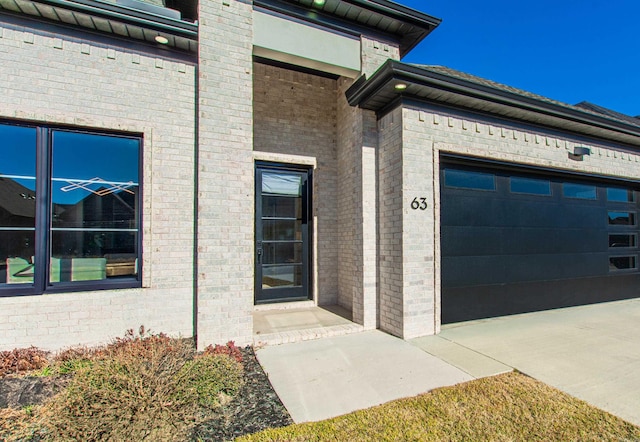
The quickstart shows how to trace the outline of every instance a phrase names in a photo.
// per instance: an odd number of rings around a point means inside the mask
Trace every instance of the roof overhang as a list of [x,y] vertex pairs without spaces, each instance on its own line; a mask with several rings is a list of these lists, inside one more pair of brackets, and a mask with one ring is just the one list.
[[77,27],[104,34],[111,34],[125,39],[136,40],[158,45],[156,36],[164,36],[169,42],[164,46],[197,53],[198,26],[194,23],[173,17],[169,14],[162,14],[162,8],[152,8],[147,6],[145,10],[131,6],[132,2],[109,3],[98,0],[0,0],[0,11],[29,17],[68,26]]
[[[438,104],[509,119],[586,135],[602,139],[615,141],[640,148],[640,127],[604,115],[600,115],[571,106],[531,97],[439,73],[410,64],[389,60],[367,80],[363,75],[345,92],[349,105],[356,106],[383,114],[388,110],[409,100]],[[395,86],[402,83],[407,87],[399,91]]]
[[430,33],[441,23],[441,19],[387,0],[325,0],[324,4],[318,5],[312,0],[254,0],[254,6],[264,8],[344,32],[354,34],[363,34],[367,32],[380,35],[399,43],[401,55],[406,54]]

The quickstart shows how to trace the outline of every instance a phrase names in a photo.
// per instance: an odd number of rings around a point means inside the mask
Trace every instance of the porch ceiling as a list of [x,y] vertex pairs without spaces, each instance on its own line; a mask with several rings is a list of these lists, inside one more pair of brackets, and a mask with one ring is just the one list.
[[361,29],[367,29],[379,34],[390,37],[399,42],[401,55],[406,54],[436,28],[440,24],[441,19],[387,0],[327,0],[322,4],[318,4],[312,0],[254,0],[254,5],[276,11],[295,16],[304,20],[320,23],[351,34]]

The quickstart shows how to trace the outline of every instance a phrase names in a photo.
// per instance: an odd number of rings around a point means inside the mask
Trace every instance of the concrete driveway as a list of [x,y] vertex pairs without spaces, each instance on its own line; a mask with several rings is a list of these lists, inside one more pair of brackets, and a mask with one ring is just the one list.
[[438,336],[417,339],[412,343],[470,373],[474,368],[472,362],[469,368],[464,366],[480,357],[485,356],[495,361],[517,369],[522,372],[635,424],[640,426],[640,299],[630,300],[532,313],[445,326]]

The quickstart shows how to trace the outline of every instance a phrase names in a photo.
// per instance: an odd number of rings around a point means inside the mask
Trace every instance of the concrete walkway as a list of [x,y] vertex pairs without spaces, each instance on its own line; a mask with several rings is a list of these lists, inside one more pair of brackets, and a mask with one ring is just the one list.
[[[635,424],[640,426],[640,299],[554,310],[471,322],[445,327],[436,339],[443,341],[442,346],[446,351],[438,350],[438,345],[425,338],[412,342],[428,351],[431,344],[431,351],[465,371],[472,372],[482,366],[472,360],[479,358],[487,364],[500,364],[516,368],[522,372]],[[461,352],[478,356],[467,358],[457,356],[456,348]]]
[[276,391],[295,422],[318,421],[404,397],[414,396],[432,389],[471,380],[472,376],[408,343],[379,331],[369,331],[348,335],[262,348],[255,352]]
[[257,356],[279,396],[295,422],[317,421],[376,405],[399,398],[413,396],[436,388],[509,371],[513,368],[640,426],[640,299],[504,317],[445,326],[439,335],[420,338],[407,342],[378,331],[370,331],[264,348],[257,350]]

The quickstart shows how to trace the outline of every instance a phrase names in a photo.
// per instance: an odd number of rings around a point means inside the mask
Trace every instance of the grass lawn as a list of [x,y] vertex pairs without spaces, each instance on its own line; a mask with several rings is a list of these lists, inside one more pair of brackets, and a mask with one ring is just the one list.
[[417,397],[397,400],[375,407],[320,422],[293,425],[278,429],[271,429],[237,439],[244,442],[255,441],[477,441],[481,440],[504,441],[640,441],[640,428],[633,425],[533,379],[516,372],[506,374],[439,389]]

